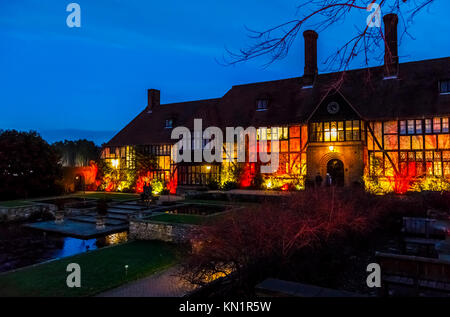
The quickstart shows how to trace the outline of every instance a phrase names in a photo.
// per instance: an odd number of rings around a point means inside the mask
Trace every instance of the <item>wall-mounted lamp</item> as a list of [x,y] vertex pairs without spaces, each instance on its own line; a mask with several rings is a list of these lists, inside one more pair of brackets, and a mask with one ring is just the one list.
[[112,161],[111,159],[111,164],[113,168],[117,169],[119,166],[119,160],[117,159],[113,159]]

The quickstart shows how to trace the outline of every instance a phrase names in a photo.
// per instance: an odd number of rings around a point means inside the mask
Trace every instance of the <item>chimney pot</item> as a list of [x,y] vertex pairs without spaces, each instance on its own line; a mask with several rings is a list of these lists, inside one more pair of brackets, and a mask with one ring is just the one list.
[[315,78],[318,73],[317,60],[317,43],[318,35],[315,31],[311,30],[307,30],[303,33],[305,44],[305,61],[304,74],[303,78],[306,85],[313,85]]
[[388,14],[383,17],[383,19],[385,26],[385,53],[384,57],[385,77],[390,77],[398,75],[398,66],[399,62],[398,51],[397,32],[398,20],[398,16],[395,14]]
[[160,90],[154,89],[148,89],[148,101],[147,110],[150,111],[151,111],[156,107],[160,105]]

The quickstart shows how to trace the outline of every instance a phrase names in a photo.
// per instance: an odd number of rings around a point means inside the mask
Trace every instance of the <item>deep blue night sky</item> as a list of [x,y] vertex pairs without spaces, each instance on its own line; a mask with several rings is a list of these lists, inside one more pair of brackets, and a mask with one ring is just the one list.
[[[89,138],[100,144],[111,137],[146,106],[146,88],[156,88],[161,90],[162,103],[219,97],[235,84],[301,76],[303,72],[303,38],[299,37],[293,46],[288,57],[266,68],[261,66],[269,59],[263,57],[254,61],[230,67],[221,66],[216,60],[222,58],[225,47],[237,50],[249,43],[244,26],[254,29],[261,30],[295,18],[297,1],[243,0],[188,1],[174,0],[161,1],[115,0],[79,0],[75,1],[51,0],[0,0],[0,129],[38,130],[49,142],[64,139]],[[437,0],[429,9],[417,17],[409,31],[416,39],[405,38],[399,50],[401,62],[450,56],[449,20],[450,1]],[[367,14],[355,12],[348,20],[332,27],[319,35],[319,71],[326,71],[323,63],[327,57],[354,34],[354,27],[364,25]],[[82,28],[67,28],[66,23],[66,5],[73,1],[81,4]],[[354,68],[361,66],[355,63]]]

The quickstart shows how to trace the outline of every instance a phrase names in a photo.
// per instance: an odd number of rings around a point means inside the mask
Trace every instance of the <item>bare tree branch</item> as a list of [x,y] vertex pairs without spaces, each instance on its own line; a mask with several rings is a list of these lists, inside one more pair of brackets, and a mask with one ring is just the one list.
[[[406,36],[412,37],[408,30],[414,19],[417,15],[432,4],[435,0],[314,0],[304,0],[297,6],[297,14],[300,15],[299,19],[289,21],[262,31],[248,29],[248,36],[252,43],[249,47],[236,52],[226,49],[226,55],[223,62],[227,65],[231,65],[243,62],[262,56],[269,56],[269,61],[263,66],[268,66],[274,62],[285,57],[301,30],[306,28],[306,24],[320,33],[339,22],[343,21],[352,14],[358,12],[370,13],[369,5],[378,4],[382,14],[389,13],[394,13],[399,16],[400,26],[400,41]],[[368,67],[373,60],[382,59],[385,39],[381,27],[370,27],[366,25],[362,28],[355,28],[355,33],[333,54],[328,57],[325,62],[327,70],[334,70],[345,71],[358,56],[362,55],[363,65]],[[319,21],[311,25],[313,18]]]

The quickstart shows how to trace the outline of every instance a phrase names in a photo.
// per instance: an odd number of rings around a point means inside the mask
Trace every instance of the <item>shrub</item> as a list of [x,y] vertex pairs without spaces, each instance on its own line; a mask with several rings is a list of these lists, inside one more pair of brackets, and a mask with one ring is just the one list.
[[238,183],[236,182],[230,181],[228,181],[224,183],[222,187],[223,190],[228,191],[234,189],[238,189],[239,187]]
[[286,267],[291,257],[299,251],[307,249],[316,249],[328,241],[356,234],[362,236],[366,235],[377,228],[377,221],[383,210],[381,201],[361,191],[351,191],[339,190],[333,187],[304,192],[296,192],[277,203],[271,203],[267,202],[257,207],[250,207],[237,213],[225,215],[218,221],[208,226],[204,226],[195,230],[192,235],[192,241],[200,242],[201,247],[191,254],[184,266],[183,274],[192,283],[203,284],[207,277],[216,274],[227,274],[234,272],[233,277],[237,283],[260,278]]
[[218,190],[219,188],[219,183],[215,180],[211,179],[208,183],[208,189],[211,190]]
[[168,188],[164,188],[161,192],[160,194],[163,195],[170,195],[170,190]]

